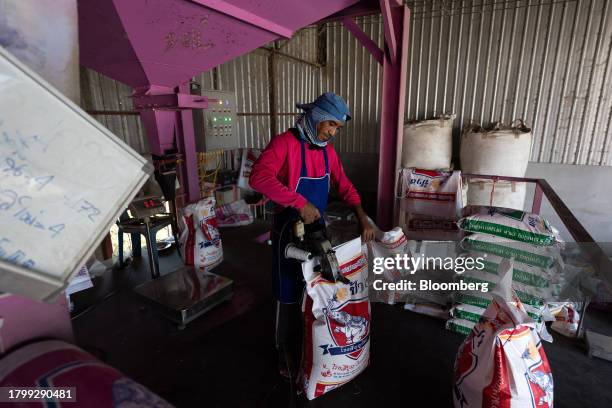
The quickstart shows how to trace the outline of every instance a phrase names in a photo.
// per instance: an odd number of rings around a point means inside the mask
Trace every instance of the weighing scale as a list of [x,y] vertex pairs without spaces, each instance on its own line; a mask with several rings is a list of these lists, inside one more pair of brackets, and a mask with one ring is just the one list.
[[[153,279],[134,288],[134,292],[154,308],[158,313],[172,321],[181,329],[187,324],[219,304],[231,298],[233,293],[233,283],[231,279],[190,266],[182,266],[168,274],[160,275],[157,261],[157,249],[155,240],[151,239],[153,245],[148,245],[149,259],[153,259],[151,270]],[[129,207],[134,217],[134,223],[143,224],[147,229],[160,217],[170,217],[163,220],[166,225],[172,223],[175,242],[178,242],[175,225],[175,207],[171,206],[172,214],[165,214],[165,207],[161,198],[150,197],[132,201]],[[166,159],[164,168],[157,163],[155,177],[162,188],[165,198],[172,203],[174,201],[176,170],[168,168]],[[156,256],[150,256],[153,250]]]
[[183,266],[170,273],[137,286],[134,291],[139,295],[159,313],[178,325],[179,329],[224,301],[231,299],[233,292],[233,281],[220,275],[202,271],[190,266]]

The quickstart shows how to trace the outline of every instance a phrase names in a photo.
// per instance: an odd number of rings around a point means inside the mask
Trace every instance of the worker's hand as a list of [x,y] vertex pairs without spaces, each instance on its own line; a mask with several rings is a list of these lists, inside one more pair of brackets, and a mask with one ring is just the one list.
[[353,207],[355,213],[360,224],[362,232],[362,239],[365,243],[375,239],[377,228],[371,220],[367,215],[360,204]]
[[360,221],[362,230],[362,239],[364,242],[368,242],[375,239],[376,228],[372,222],[367,218],[365,219]]
[[310,224],[317,220],[319,220],[321,217],[319,210],[312,204],[309,202],[307,202],[306,205],[299,210],[300,215],[302,218],[305,224]]

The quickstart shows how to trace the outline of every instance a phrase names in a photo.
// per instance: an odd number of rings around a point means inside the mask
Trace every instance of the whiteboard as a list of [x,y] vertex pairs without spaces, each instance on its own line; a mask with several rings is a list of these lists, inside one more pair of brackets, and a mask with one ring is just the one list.
[[141,156],[21,63],[0,46],[0,291],[20,294],[39,299],[51,298],[66,285],[71,274],[86,262],[112,225],[151,174],[152,168]]

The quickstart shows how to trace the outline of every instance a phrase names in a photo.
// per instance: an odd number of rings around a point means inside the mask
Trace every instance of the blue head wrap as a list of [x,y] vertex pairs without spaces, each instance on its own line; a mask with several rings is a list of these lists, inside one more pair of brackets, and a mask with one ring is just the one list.
[[330,92],[321,95],[312,103],[306,104],[298,104],[295,106],[305,111],[298,118],[295,125],[299,132],[302,139],[311,144],[321,147],[325,147],[328,142],[320,141],[317,136],[317,124],[321,122],[330,120],[344,123],[352,118],[346,103],[340,96]]

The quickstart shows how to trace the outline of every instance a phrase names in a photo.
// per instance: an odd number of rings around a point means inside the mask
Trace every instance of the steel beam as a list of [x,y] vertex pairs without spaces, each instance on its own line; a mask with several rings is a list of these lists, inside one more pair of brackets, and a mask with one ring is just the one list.
[[[377,209],[377,224],[384,230],[389,230],[394,226],[395,212],[395,188],[397,180],[397,170],[400,162],[402,135],[404,120],[406,81],[408,69],[408,54],[410,11],[406,6],[390,8],[389,17],[385,22],[386,29],[391,29],[387,23],[391,22],[394,32],[393,37],[400,40],[395,50],[396,62],[393,62],[392,54],[388,42],[385,51],[383,67],[380,145]],[[387,2],[381,1],[381,5]]]
[[[184,178],[183,182],[187,195],[187,201],[192,202],[199,200],[201,196],[198,170],[197,151],[195,140],[195,134],[193,117],[193,113],[191,109],[176,111],[178,128],[180,137],[177,136],[176,141],[177,147],[179,151],[183,156],[183,163],[182,163]],[[180,86],[178,90],[186,95],[190,92],[189,83]],[[193,96],[201,98],[198,94]]]
[[241,21],[265,30],[285,38],[291,38],[294,32],[294,31],[263,17],[236,6],[226,1],[220,0],[191,0],[192,2],[200,4]]
[[397,40],[401,35],[401,27],[398,33],[398,27],[395,27],[395,24],[393,16],[393,7],[398,5],[396,1],[390,0],[380,0],[380,7],[384,22],[384,26],[385,38],[389,55],[392,63],[397,64],[398,44]]
[[158,95],[143,95],[133,96],[133,104],[135,109],[168,109],[172,110],[185,109],[204,109],[208,108],[208,102],[207,98],[203,96],[180,93],[172,93],[174,94]]
[[342,23],[353,35],[370,54],[377,60],[379,64],[383,65],[384,53],[378,46],[368,35],[364,33],[361,29],[354,21],[351,17],[345,17],[341,19]]

